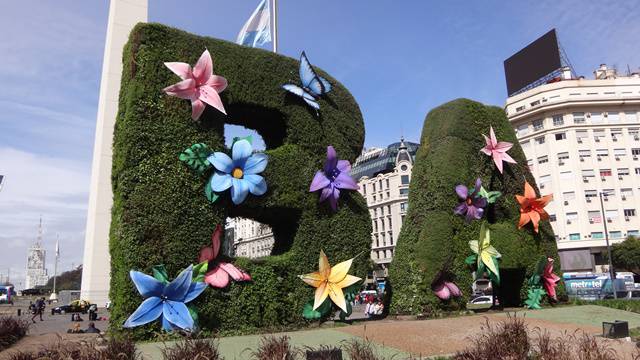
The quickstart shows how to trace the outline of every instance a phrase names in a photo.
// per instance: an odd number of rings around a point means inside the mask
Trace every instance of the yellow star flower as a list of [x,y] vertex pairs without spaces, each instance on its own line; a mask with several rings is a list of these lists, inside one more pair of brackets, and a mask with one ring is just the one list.
[[298,276],[306,283],[316,288],[313,310],[317,309],[326,299],[328,295],[333,303],[347,313],[345,298],[342,289],[347,287],[362,279],[348,274],[353,258],[331,267],[325,253],[321,250],[319,258],[319,270],[320,271]]

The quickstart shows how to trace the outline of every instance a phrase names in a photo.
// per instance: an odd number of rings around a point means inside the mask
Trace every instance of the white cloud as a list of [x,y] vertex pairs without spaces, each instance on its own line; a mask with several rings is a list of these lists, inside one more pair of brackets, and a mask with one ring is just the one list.
[[0,240],[4,247],[3,254],[3,267],[10,267],[12,271],[12,278],[16,283],[24,280],[19,277],[26,265],[27,247],[35,241],[39,217],[42,215],[44,228],[44,244],[48,251],[47,265],[52,272],[52,256],[55,243],[56,232],[60,236],[61,258],[60,269],[68,269],[72,263],[80,264],[82,257],[90,173],[90,168],[87,164],[60,158],[50,157],[5,147],[0,147],[0,174],[6,175],[6,182],[0,194],[0,230]]

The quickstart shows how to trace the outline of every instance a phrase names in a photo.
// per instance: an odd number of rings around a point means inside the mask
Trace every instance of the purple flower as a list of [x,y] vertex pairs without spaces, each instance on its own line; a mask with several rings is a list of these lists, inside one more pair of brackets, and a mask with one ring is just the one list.
[[468,188],[463,185],[456,185],[455,191],[462,202],[455,207],[454,214],[458,215],[465,216],[467,222],[470,222],[474,219],[478,220],[483,217],[484,209],[487,205],[487,202],[485,198],[480,196],[479,193],[482,185],[480,177],[476,181],[474,190],[469,193]]
[[331,146],[327,146],[327,158],[323,170],[316,173],[310,187],[310,192],[322,190],[319,202],[322,202],[328,199],[332,209],[335,211],[337,210],[337,202],[340,195],[340,189],[356,190],[359,188],[356,182],[349,174],[351,166],[348,160],[337,160],[336,150]]

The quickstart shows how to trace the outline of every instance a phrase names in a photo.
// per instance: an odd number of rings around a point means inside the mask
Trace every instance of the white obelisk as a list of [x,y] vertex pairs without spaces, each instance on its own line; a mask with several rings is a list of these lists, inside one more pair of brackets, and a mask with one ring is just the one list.
[[122,70],[122,52],[131,30],[138,22],[147,22],[148,12],[148,0],[111,0],[110,4],[102,71],[91,177],[89,202],[86,229],[81,292],[81,299],[90,301],[104,307],[108,300],[110,281],[109,230],[111,221],[112,194],[111,179],[113,133],[117,112]]

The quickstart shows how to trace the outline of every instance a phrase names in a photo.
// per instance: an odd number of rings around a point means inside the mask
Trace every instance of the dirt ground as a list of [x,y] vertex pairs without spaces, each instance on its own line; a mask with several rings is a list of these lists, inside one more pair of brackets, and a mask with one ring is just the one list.
[[[489,314],[429,320],[411,320],[407,321],[387,320],[366,323],[335,329],[343,332],[365,338],[379,344],[392,347],[415,355],[428,356],[453,354],[457,351],[467,348],[470,344],[470,339],[481,332],[481,328],[487,320],[492,324],[505,320],[504,314]],[[560,323],[547,320],[528,318],[524,317],[531,337],[535,337],[538,329],[546,330],[554,337],[564,333],[571,334],[577,331],[583,331],[589,334],[598,335],[602,334],[602,329],[595,326]],[[616,351],[621,359],[632,359],[636,346],[632,342],[604,339],[599,340],[609,343]]]

